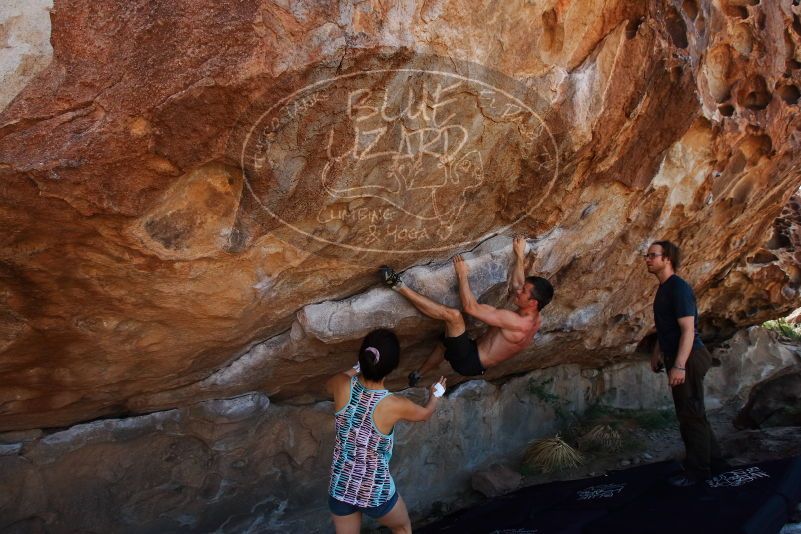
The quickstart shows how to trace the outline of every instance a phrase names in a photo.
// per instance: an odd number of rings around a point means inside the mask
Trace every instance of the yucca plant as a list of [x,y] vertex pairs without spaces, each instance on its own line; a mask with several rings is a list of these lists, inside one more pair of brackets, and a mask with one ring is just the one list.
[[583,457],[579,452],[564,441],[563,441],[558,434],[554,437],[536,440],[529,446],[525,454],[524,463],[528,466],[533,468],[536,467],[545,473],[553,471],[575,467],[583,463]]
[[603,449],[611,451],[616,451],[620,449],[622,445],[622,438],[619,432],[612,426],[608,424],[598,424],[593,427],[579,439],[579,445],[582,450],[599,449]]

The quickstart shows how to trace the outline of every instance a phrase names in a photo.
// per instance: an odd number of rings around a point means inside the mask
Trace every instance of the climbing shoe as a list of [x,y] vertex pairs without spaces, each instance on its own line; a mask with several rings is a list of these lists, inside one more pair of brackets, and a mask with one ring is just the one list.
[[396,290],[403,287],[403,283],[399,275],[391,268],[387,266],[381,266],[379,269],[379,274],[383,283],[390,288]]

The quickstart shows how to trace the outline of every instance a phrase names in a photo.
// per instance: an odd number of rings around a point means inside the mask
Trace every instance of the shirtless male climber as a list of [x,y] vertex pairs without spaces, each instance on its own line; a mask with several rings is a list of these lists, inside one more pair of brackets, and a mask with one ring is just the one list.
[[528,346],[541,325],[541,311],[552,299],[554,290],[551,284],[544,278],[533,276],[525,277],[524,265],[526,242],[523,236],[516,236],[512,244],[516,263],[510,273],[510,296],[514,295],[514,302],[518,308],[516,312],[478,303],[469,286],[467,265],[460,255],[455,256],[453,262],[459,285],[459,293],[464,312],[489,325],[489,330],[475,341],[467,335],[465,322],[461,311],[435,302],[404,285],[398,274],[388,267],[382,267],[379,272],[385,284],[405,297],[424,315],[445,322],[445,331],[442,340],[420,368],[409,375],[409,385],[413,388],[425,374],[437,368],[445,358],[456,372],[464,376],[474,376],[483,374],[485,370],[511,358]]

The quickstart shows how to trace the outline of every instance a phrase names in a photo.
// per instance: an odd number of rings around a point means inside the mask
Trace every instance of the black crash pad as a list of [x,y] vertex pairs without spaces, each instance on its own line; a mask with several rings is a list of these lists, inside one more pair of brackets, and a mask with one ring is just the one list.
[[712,533],[775,534],[787,522],[792,510],[801,498],[801,457],[797,457],[738,467],[691,488],[674,488],[667,483],[667,478],[681,469],[677,462],[661,462],[613,472],[606,476],[527,487],[448,516],[415,531],[425,533],[506,533],[525,534],[578,533],[595,534],[628,532],[681,534]]

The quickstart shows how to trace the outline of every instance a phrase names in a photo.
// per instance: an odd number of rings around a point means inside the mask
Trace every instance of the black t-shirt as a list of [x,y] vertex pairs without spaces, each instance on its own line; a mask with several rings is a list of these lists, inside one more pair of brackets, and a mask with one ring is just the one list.
[[699,348],[703,345],[698,335],[697,328],[698,319],[696,301],[692,288],[688,283],[677,275],[673,274],[663,283],[658,288],[653,304],[654,318],[660,347],[665,358],[672,359],[676,357],[678,351],[681,332],[678,322],[678,318],[690,316],[694,316],[694,335],[693,348]]

